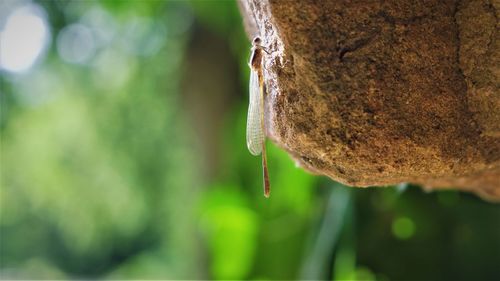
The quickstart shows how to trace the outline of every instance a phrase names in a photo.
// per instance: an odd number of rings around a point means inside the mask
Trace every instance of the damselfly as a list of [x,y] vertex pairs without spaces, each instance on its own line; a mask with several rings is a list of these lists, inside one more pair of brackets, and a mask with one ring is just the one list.
[[256,156],[262,153],[262,161],[264,184],[264,195],[267,199],[270,195],[270,186],[268,173],[265,140],[264,113],[264,101],[265,87],[263,78],[262,63],[264,55],[263,52],[267,52],[261,44],[262,42],[260,38],[256,37],[253,41],[251,51],[252,51],[249,63],[250,70],[249,99],[249,105],[247,121],[247,129],[246,136],[248,148],[251,154]]

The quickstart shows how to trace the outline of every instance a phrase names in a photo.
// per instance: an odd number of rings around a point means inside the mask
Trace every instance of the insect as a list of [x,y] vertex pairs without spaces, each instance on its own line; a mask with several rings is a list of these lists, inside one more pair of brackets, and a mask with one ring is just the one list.
[[270,195],[270,187],[267,163],[267,159],[265,142],[264,111],[264,99],[265,89],[262,70],[263,52],[267,53],[266,49],[262,45],[262,40],[258,37],[253,39],[251,51],[252,51],[249,62],[250,72],[249,95],[249,104],[247,120],[247,129],[246,134],[247,146],[251,154],[257,156],[262,154],[263,179],[264,183],[264,195],[267,199]]

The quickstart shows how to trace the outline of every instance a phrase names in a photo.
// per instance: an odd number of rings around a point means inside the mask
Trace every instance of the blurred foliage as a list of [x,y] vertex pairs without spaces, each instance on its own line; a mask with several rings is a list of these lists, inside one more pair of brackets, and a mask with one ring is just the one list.
[[[0,69],[1,120],[0,273],[2,278],[57,279],[101,278],[106,279],[328,279],[343,280],[460,279],[491,280],[500,278],[500,206],[486,203],[471,195],[450,191],[428,194],[413,186],[403,189],[350,189],[327,179],[307,174],[296,166],[285,152],[268,142],[272,198],[263,199],[260,160],[246,152],[245,140],[248,40],[244,34],[236,3],[231,1],[110,1],[19,1],[8,7],[12,11],[22,5],[37,5],[45,11],[51,33],[50,46],[30,70],[19,74]],[[196,125],[215,127],[207,120],[195,121],[187,110],[193,101],[185,98],[183,79],[195,85],[200,79],[185,71],[193,48],[206,49],[205,58],[214,55],[210,46],[192,46],[199,29],[216,42],[215,48],[229,46],[223,62],[208,66],[217,74],[222,64],[237,65],[237,92],[224,93],[231,102],[222,105],[223,127],[213,136],[217,141],[219,160],[208,158]],[[206,90],[202,104],[219,94]],[[205,174],[205,166],[213,166],[214,173]],[[86,34],[91,34],[92,41],[79,40]]]

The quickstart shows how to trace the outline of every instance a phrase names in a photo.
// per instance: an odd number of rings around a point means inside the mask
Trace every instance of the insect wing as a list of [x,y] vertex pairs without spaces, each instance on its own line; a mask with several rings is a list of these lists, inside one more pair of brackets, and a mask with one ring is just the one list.
[[264,140],[264,137],[261,120],[262,116],[262,97],[260,91],[260,87],[259,82],[258,73],[252,69],[250,74],[249,95],[249,104],[247,120],[247,131],[246,135],[247,141],[247,146],[249,150],[252,155],[257,155],[261,154],[262,150],[262,144]]

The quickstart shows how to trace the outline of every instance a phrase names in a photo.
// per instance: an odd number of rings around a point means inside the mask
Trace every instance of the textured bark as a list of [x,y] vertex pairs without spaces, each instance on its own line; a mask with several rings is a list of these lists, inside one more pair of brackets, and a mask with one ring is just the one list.
[[500,48],[498,14],[500,7],[500,0],[426,1],[396,0],[392,1],[293,1],[245,0],[239,2],[249,36],[261,36],[270,53],[265,55],[264,72],[267,90],[266,103],[266,135],[285,149],[306,169],[352,186],[392,185],[401,182],[419,183],[430,189],[440,187],[457,188],[475,192],[485,198],[500,201]]

